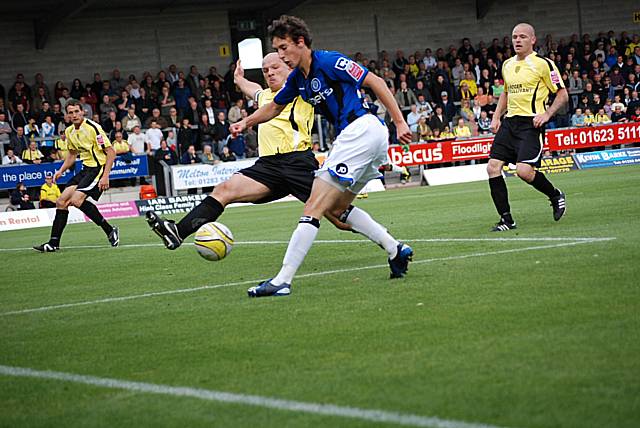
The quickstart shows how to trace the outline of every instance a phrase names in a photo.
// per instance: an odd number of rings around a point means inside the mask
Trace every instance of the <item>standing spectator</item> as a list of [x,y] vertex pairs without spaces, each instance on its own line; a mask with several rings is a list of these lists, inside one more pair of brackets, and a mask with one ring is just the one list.
[[199,74],[197,67],[191,64],[189,74],[187,77],[187,82],[188,86],[191,91],[191,94],[196,95],[201,80],[205,79]]
[[11,204],[18,207],[18,210],[28,210],[35,209],[33,202],[31,202],[25,186],[22,182],[16,184],[16,189],[12,192],[10,196],[10,200]]
[[465,71],[460,58],[455,58],[455,64],[451,71],[452,71],[452,76],[453,82],[455,87],[459,87],[460,83],[461,80],[464,79],[464,75]]
[[187,150],[189,146],[193,145],[194,137],[193,129],[191,127],[190,120],[186,117],[184,117],[181,122],[181,125],[178,130],[177,140],[178,146],[178,152],[183,155]]
[[145,122],[145,127],[150,129],[150,125],[152,121],[155,121],[161,129],[166,129],[169,125],[166,119],[160,115],[160,109],[158,108],[153,108],[151,115]]
[[18,111],[18,106],[22,104],[23,111],[30,112],[31,104],[31,99],[30,95],[28,91],[25,87],[24,83],[17,81],[14,85],[9,91],[8,96],[8,107],[12,114]]
[[214,126],[209,121],[209,116],[205,113],[201,113],[201,122],[199,128],[199,138],[201,145],[210,145],[210,146],[214,144],[214,131],[215,133]]
[[192,94],[184,79],[178,79],[177,85],[174,89],[174,94],[175,104],[180,114],[183,114],[189,106],[189,98]]
[[232,133],[228,135],[225,143],[225,147],[227,147],[231,153],[235,156],[236,160],[240,160],[245,159],[245,142],[244,135],[240,133]]
[[441,105],[446,118],[446,123],[450,125],[457,112],[457,108],[454,103],[450,98],[448,93],[444,90],[440,95],[441,101],[442,99]]
[[435,112],[432,116],[429,123],[429,127],[435,131],[437,128],[441,132],[444,130],[446,125],[450,122],[444,114],[442,105],[436,105]]
[[189,101],[189,105],[185,112],[182,114],[183,119],[188,118],[191,125],[193,129],[197,130],[200,123],[202,112],[200,107],[197,102],[195,97],[191,96],[188,101]]
[[180,119],[178,115],[177,110],[174,106],[169,110],[169,114],[167,118],[168,126],[168,127],[173,128],[178,128],[180,125]]
[[52,120],[52,115],[47,115],[44,122],[42,123],[40,131],[40,136],[42,139],[41,146],[46,157],[54,148],[55,144],[56,131],[56,127]]
[[244,106],[244,99],[240,98],[234,104],[229,110],[228,115],[229,123],[232,124],[237,122],[242,119],[241,112]]
[[121,77],[119,69],[117,69],[117,68],[113,70],[111,79],[109,82],[110,88],[116,93],[120,93],[124,88],[126,84],[126,82]]
[[15,131],[19,127],[23,128],[27,125],[28,121],[28,113],[24,109],[24,104],[18,104],[16,110],[12,115],[11,122],[12,127]]
[[486,111],[481,111],[480,116],[478,120],[478,128],[479,134],[491,134],[490,126],[491,122],[491,118],[489,118]]
[[32,112],[35,114],[39,113],[42,109],[43,103],[48,103],[49,99],[46,97],[45,88],[41,87],[40,87],[36,89],[36,95],[35,93],[32,99]]
[[125,131],[130,132],[136,127],[140,127],[142,124],[140,119],[135,113],[135,106],[132,105],[128,107],[127,114],[122,120],[122,125]]
[[13,149],[14,153],[21,153],[29,147],[29,141],[24,134],[24,128],[19,126],[16,130],[15,134],[11,136],[9,147]]
[[[213,106],[216,109],[225,111],[229,109],[230,105],[230,100],[229,93],[225,87],[221,83],[216,81],[213,84],[212,92]],[[232,81],[231,85],[235,86]]]
[[40,193],[40,197],[39,208],[56,208],[56,201],[61,193],[59,188],[56,183],[53,182],[53,175],[45,175],[45,183],[41,186]]
[[579,74],[579,70],[573,70],[572,74],[569,78],[569,83],[568,92],[570,96],[571,105],[574,109],[577,106],[579,97],[583,91],[583,82]]
[[418,122],[421,116],[418,112],[416,104],[411,104],[409,113],[406,119],[409,127],[413,135],[415,141],[417,140],[418,128]]
[[214,139],[217,145],[216,150],[217,154],[222,154],[222,149],[225,145],[226,138],[229,134],[229,124],[223,111],[219,111],[217,115],[216,121],[214,124]]
[[75,78],[72,83],[71,88],[69,94],[71,98],[78,99],[83,95],[84,91],[84,89],[80,80],[81,79]]
[[179,79],[176,65],[175,64],[171,64],[168,68],[167,79],[170,83],[172,85],[174,85]]
[[145,123],[150,116],[152,111],[155,107],[155,103],[145,89],[141,87],[139,90],[140,96],[136,101],[136,115],[140,118],[141,122]]
[[4,111],[0,111],[0,156],[4,156],[5,152],[5,145],[9,145],[11,140],[11,136],[12,130],[11,125],[6,120],[6,114]]
[[148,151],[145,147],[146,138],[141,132],[140,125],[133,126],[133,133],[129,135],[128,141],[130,145],[131,152],[136,155],[141,155]]
[[407,82],[400,82],[400,89],[396,92],[395,97],[396,103],[397,103],[405,118],[405,120],[411,109],[411,105],[417,104],[417,98],[412,90],[408,88]]
[[110,112],[116,113],[117,109],[115,105],[110,101],[109,95],[105,94],[102,98],[102,102],[99,107],[100,122],[106,122],[110,117]]
[[150,151],[156,151],[160,146],[163,139],[163,135],[158,123],[155,119],[150,122],[150,128],[146,132],[146,140]]
[[172,107],[176,106],[176,102],[174,97],[170,93],[169,88],[163,85],[158,101],[160,105],[161,113],[164,117],[169,115],[169,111]]

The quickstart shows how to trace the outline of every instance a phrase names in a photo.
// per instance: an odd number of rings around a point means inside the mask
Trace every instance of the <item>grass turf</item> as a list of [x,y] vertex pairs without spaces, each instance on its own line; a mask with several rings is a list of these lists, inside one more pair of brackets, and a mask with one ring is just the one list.
[[[142,218],[115,221],[121,228],[121,248],[68,248],[56,254],[39,254],[26,250],[0,252],[4,264],[0,278],[0,364],[178,386],[185,386],[311,402],[375,409],[511,427],[637,427],[640,410],[640,293],[638,289],[639,260],[640,168],[631,166],[554,175],[551,180],[567,193],[568,215],[555,224],[547,200],[517,179],[508,180],[512,208],[520,229],[496,235],[487,231],[496,217],[485,182],[375,193],[357,203],[402,239],[473,238],[613,237],[617,239],[557,247],[576,241],[410,242],[417,254],[406,279],[389,281],[386,266],[321,275],[324,271],[386,265],[383,251],[366,242],[315,244],[299,273],[319,275],[296,279],[291,297],[251,300],[245,296],[248,284],[6,316],[11,311],[146,293],[260,280],[276,274],[287,244],[251,244],[246,241],[287,241],[302,210],[298,202],[230,209],[219,219],[233,231],[238,242],[230,256],[220,263],[205,262],[188,246],[171,253],[159,246],[127,247],[131,244],[158,244]],[[367,421],[102,388],[57,381],[0,376],[0,426],[373,426]],[[62,246],[105,245],[107,240],[94,224],[68,225]],[[44,228],[1,233],[0,248],[24,248],[46,241],[49,231]],[[357,235],[338,231],[324,221],[317,239],[362,239]],[[511,253],[481,255],[504,250]]]

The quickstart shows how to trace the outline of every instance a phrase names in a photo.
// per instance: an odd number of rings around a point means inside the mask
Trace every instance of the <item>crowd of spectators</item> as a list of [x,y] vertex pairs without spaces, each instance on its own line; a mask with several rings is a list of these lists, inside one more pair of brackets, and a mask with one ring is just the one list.
[[[59,81],[50,89],[42,73],[37,73],[29,86],[21,72],[7,92],[0,84],[0,152],[3,164],[48,162],[63,159],[67,150],[63,131],[70,124],[64,113],[69,98],[81,100],[86,117],[100,123],[115,143],[118,155],[144,154],[169,164],[230,161],[258,155],[256,130],[250,129],[243,134],[231,135],[228,126],[253,112],[253,101],[245,99],[233,82],[234,63],[223,76],[212,66],[204,76],[194,65],[185,73],[173,65],[156,73],[144,72],[140,80],[133,74],[124,79],[116,68],[106,80],[97,72],[90,83],[75,78],[69,86]],[[490,133],[489,127],[499,96],[504,90],[501,69],[503,62],[514,54],[509,36],[486,43],[463,38],[459,46],[418,51],[406,56],[400,49],[392,55],[384,50],[377,58],[371,59],[358,52],[353,59],[386,81],[413,132],[415,141],[429,141],[450,138],[461,138]],[[548,127],[589,126],[614,122],[640,121],[640,41],[638,35],[599,33],[593,41],[590,34],[555,41],[550,35],[540,39],[535,47],[537,53],[557,63],[570,96],[570,102],[549,122]],[[394,127],[384,106],[364,87],[362,93],[372,111],[389,124],[391,143],[396,143]]]

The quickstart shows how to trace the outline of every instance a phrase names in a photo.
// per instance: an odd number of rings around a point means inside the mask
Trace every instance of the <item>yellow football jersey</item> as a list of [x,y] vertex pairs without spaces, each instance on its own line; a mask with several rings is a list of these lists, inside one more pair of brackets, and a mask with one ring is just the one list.
[[560,74],[555,64],[550,60],[538,55],[534,52],[522,60],[518,60],[515,56],[508,59],[503,63],[502,70],[505,91],[508,95],[507,110],[507,117],[518,116],[534,116],[547,110],[545,104],[550,92],[554,93],[565,87]]
[[112,146],[106,133],[98,123],[85,118],[78,129],[73,125],[65,129],[66,140],[68,145],[68,150],[77,151],[84,166],[92,167],[103,166],[106,162],[106,156],[104,149]]
[[[266,156],[297,151],[303,151],[311,148],[311,131],[314,119],[314,108],[299,96],[294,101],[286,105],[283,111],[275,118],[258,126],[258,148],[260,156]],[[277,93],[274,93],[268,88],[258,92],[256,96],[259,107],[268,104],[273,100]]]

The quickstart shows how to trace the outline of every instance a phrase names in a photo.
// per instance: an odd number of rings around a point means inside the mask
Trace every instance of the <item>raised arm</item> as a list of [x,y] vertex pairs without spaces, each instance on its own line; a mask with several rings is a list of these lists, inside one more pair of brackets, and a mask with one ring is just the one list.
[[234,72],[234,82],[239,88],[246,97],[253,99],[258,91],[262,90],[262,87],[258,84],[254,82],[247,80],[244,76],[244,71],[241,65],[241,61],[239,59],[236,64],[236,68]]

